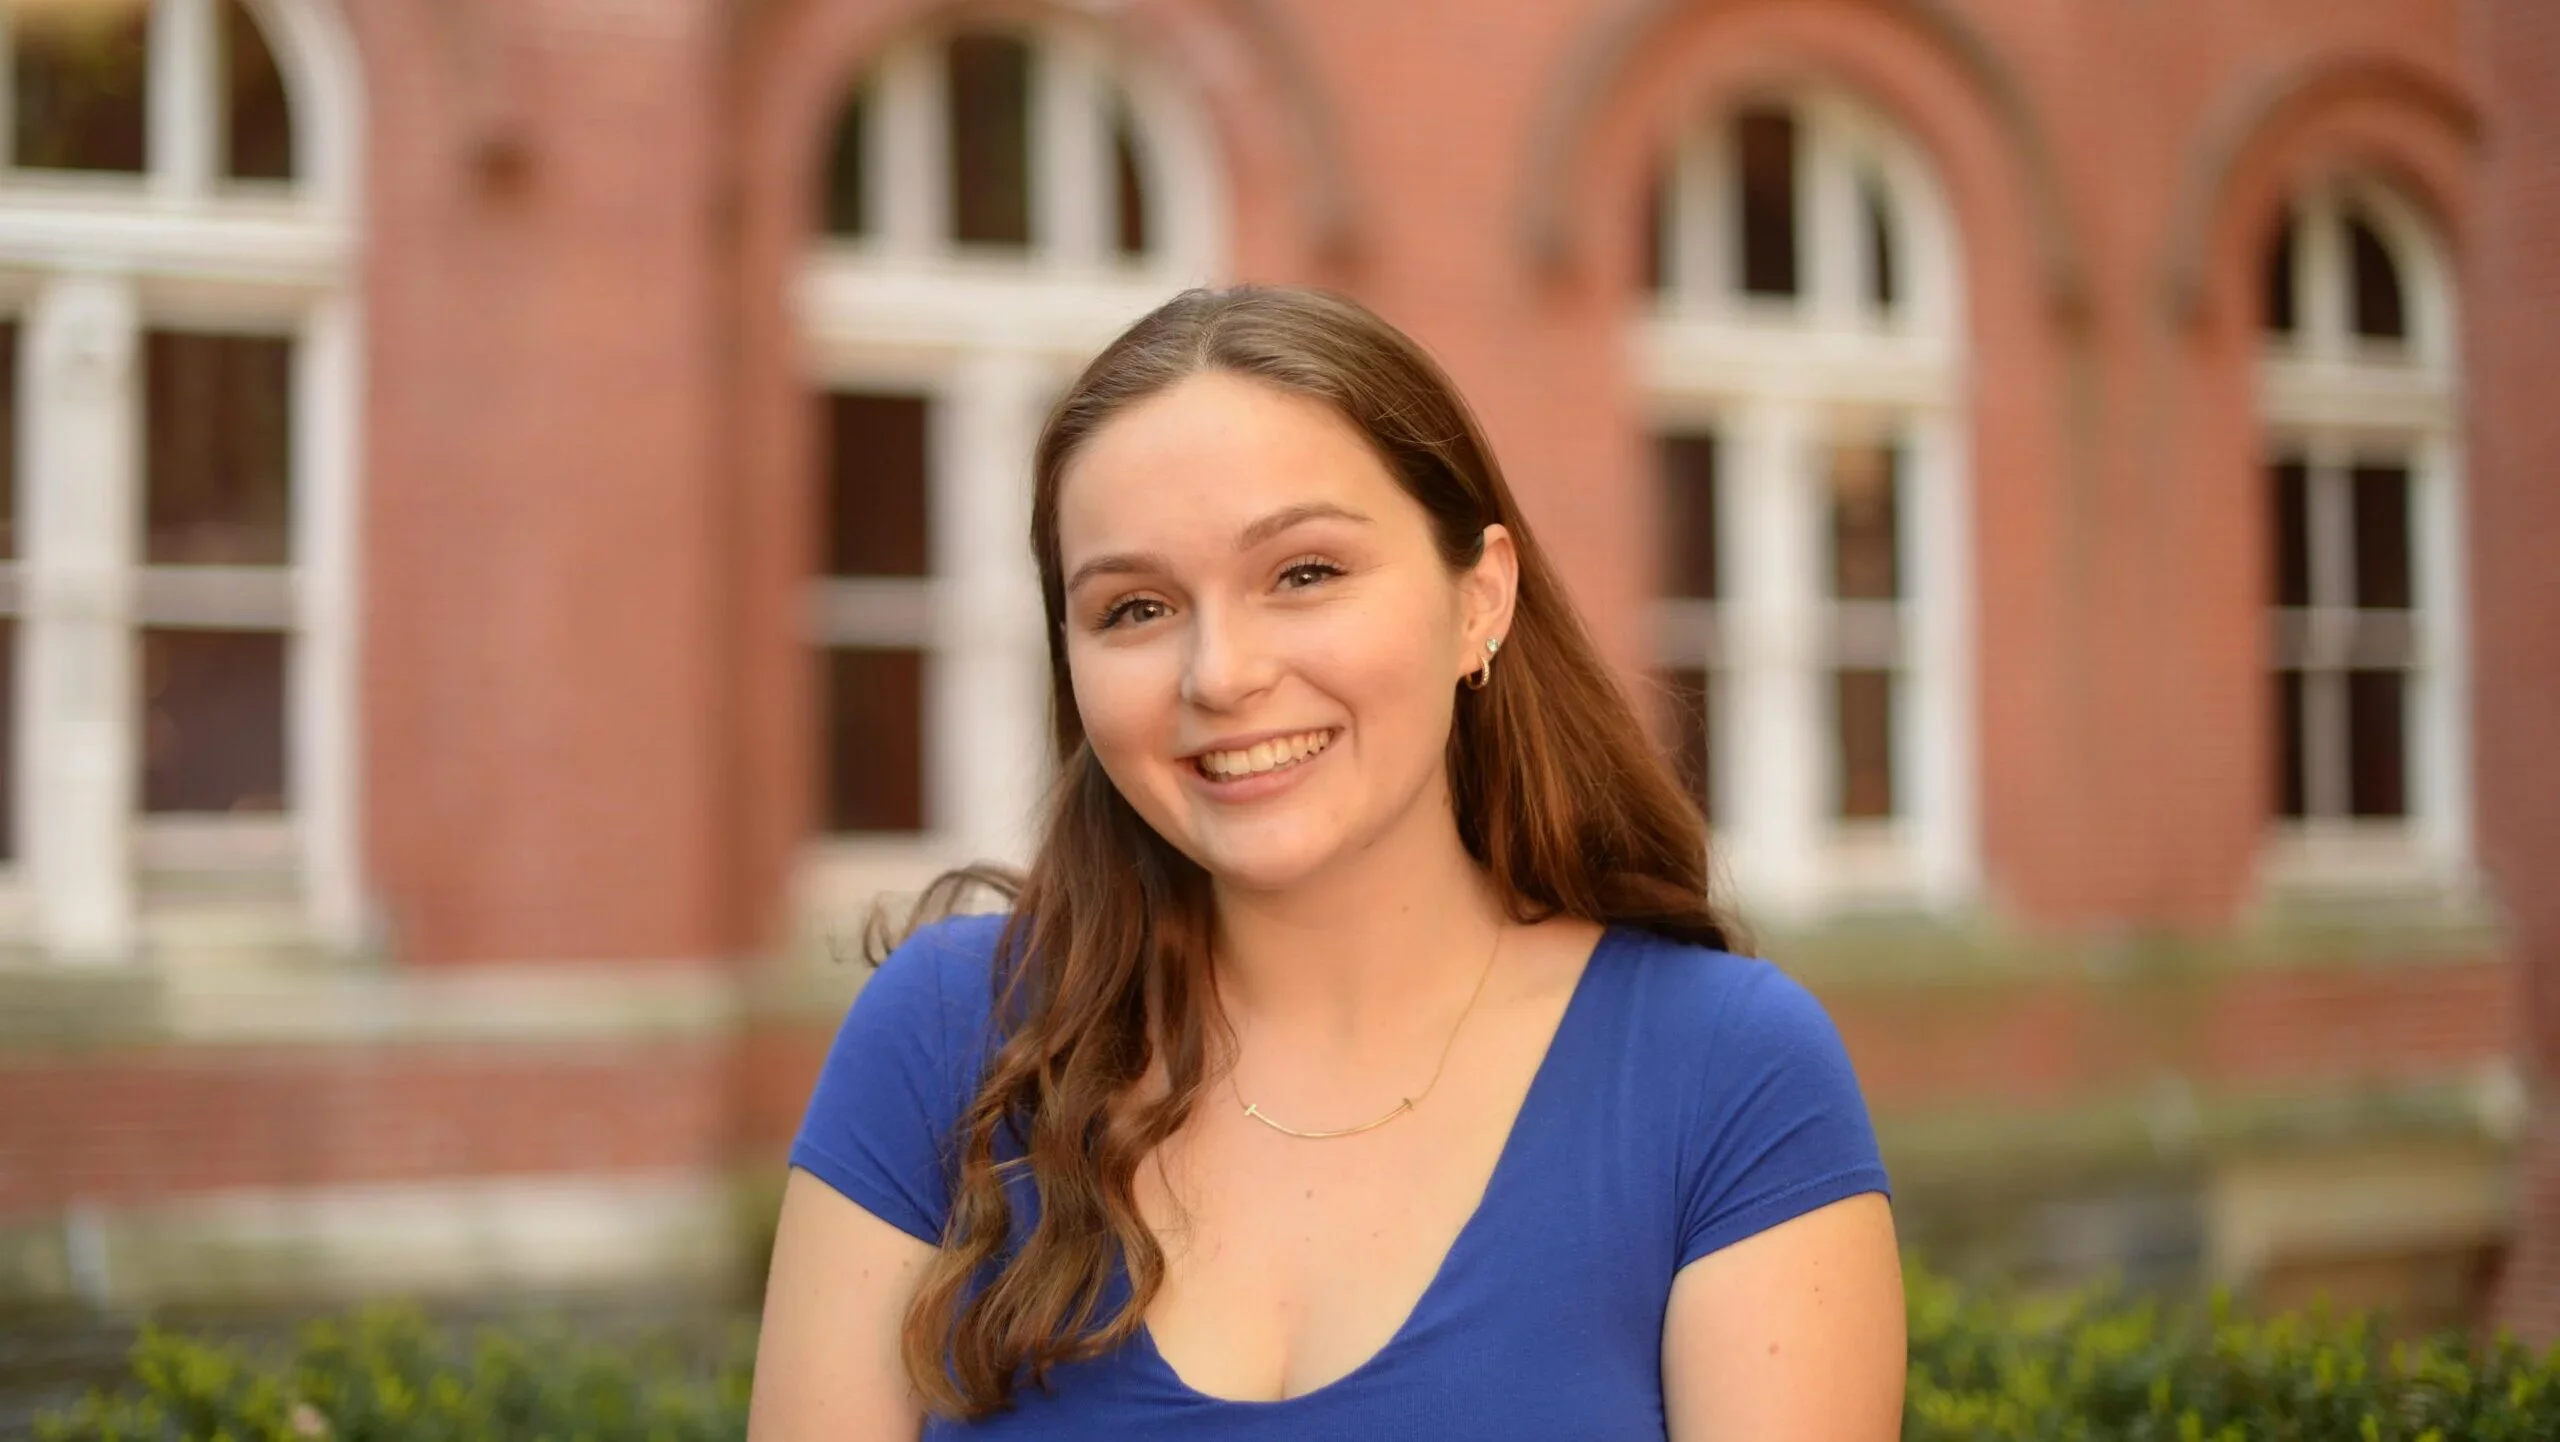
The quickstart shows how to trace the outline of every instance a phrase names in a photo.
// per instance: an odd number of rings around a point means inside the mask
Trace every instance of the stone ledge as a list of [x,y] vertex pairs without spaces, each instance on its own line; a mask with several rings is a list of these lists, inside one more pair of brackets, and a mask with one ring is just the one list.
[[394,1294],[427,1297],[645,1285],[729,1296],[739,1287],[748,1251],[734,1184],[723,1174],[675,1173],[622,1176],[518,1178],[210,1194],[136,1205],[86,1208],[0,1226],[0,1308],[63,1305],[110,1310],[191,1302],[235,1304]]

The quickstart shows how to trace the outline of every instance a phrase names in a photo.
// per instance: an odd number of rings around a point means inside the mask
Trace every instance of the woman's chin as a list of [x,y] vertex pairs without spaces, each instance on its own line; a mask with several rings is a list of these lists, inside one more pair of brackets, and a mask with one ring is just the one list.
[[1310,838],[1259,838],[1203,846],[1193,853],[1194,858],[1220,887],[1244,892],[1269,893],[1292,891],[1322,873],[1339,849]]

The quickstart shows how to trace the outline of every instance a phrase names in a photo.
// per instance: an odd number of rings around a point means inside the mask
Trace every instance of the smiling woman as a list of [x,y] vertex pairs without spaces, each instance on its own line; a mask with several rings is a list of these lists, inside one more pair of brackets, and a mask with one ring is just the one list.
[[1903,1314],[1885,1179],[1854,1074],[1821,1007],[1771,966],[1737,957],[1709,893],[1703,825],[1587,641],[1456,389],[1416,345],[1352,302],[1306,290],[1244,289],[1178,296],[1104,350],[1054,411],[1037,452],[1032,531],[1047,614],[1060,783],[1028,875],[963,872],[928,900],[938,910],[970,879],[999,881],[1011,914],[928,923],[889,954],[847,1019],[804,1118],[777,1238],[752,1415],[754,1438],[1384,1436],[1885,1439],[1899,1426]]

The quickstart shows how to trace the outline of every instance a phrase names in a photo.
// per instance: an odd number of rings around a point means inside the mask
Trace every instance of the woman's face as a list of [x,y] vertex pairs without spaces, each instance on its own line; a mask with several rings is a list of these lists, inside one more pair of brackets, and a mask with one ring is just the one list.
[[1404,492],[1355,428],[1324,403],[1225,373],[1205,372],[1132,406],[1104,424],[1069,463],[1059,485],[1057,526],[1066,591],[1066,647],[1077,710],[1097,759],[1136,812],[1222,884],[1253,890],[1284,890],[1448,815],[1444,755],[1458,686],[1508,619],[1515,564],[1508,536],[1491,527],[1484,561],[1456,575],[1440,559],[1424,509]]

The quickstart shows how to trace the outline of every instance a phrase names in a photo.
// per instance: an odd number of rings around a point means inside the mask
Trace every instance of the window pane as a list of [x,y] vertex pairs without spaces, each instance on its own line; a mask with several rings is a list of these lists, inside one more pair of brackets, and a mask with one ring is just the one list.
[[1840,445],[1831,452],[1831,523],[1833,595],[1842,600],[1894,600],[1900,596],[1898,558],[1898,452],[1891,445]]
[[1645,192],[1642,205],[1638,263],[1638,283],[1646,294],[1659,295],[1669,290],[1670,282],[1667,261],[1667,248],[1671,242],[1666,230],[1669,220],[1672,167],[1666,164],[1657,169]]
[[2297,326],[2295,303],[2295,248],[2298,235],[2298,220],[2288,209],[2268,247],[2263,270],[2263,323],[2268,332],[2289,335]]
[[1848,820],[1888,818],[1894,813],[1894,779],[1892,761],[1893,673],[1877,670],[1843,670],[1835,674],[1840,818]]
[[292,342],[284,338],[149,332],[145,344],[144,406],[146,417],[146,560],[153,564],[290,565],[290,406]]
[[922,576],[929,573],[927,506],[929,401],[922,396],[831,393],[825,396],[828,448],[826,476],[827,576]]
[[923,657],[920,652],[831,649],[819,652],[823,672],[825,824],[830,833],[875,832],[917,833],[923,829]]
[[2356,606],[2366,609],[2408,609],[2413,602],[2410,532],[2411,493],[2407,466],[2394,463],[2357,464],[2351,472],[2354,533]]
[[1673,762],[1682,785],[1705,816],[1712,818],[1712,686],[1711,674],[1701,668],[1672,668],[1662,673],[1666,704],[1670,709],[1670,733],[1674,739]]
[[1149,248],[1146,199],[1133,126],[1124,104],[1114,106],[1111,134],[1114,164],[1117,249],[1123,257],[1143,256]]
[[14,860],[18,855],[15,802],[15,760],[14,727],[16,716],[15,617],[0,616],[0,861]]
[[147,7],[61,7],[42,9],[11,7],[15,165],[30,168],[139,173],[145,169]]
[[1027,246],[1030,239],[1028,113],[1031,52],[1021,40],[1000,35],[965,35],[952,40],[947,55],[953,240],[964,243]]
[[1717,442],[1713,433],[1665,435],[1657,443],[1662,495],[1665,554],[1664,594],[1676,598],[1715,599],[1721,594],[1718,563]]
[[241,179],[290,180],[296,172],[290,111],[280,73],[264,37],[241,0],[222,0],[221,18],[226,87],[226,176]]
[[1861,203],[1867,237],[1866,293],[1869,301],[1880,312],[1890,313],[1898,301],[1898,260],[1890,214],[1881,182],[1872,175],[1862,179],[1860,186]]
[[286,637],[279,633],[148,629],[140,634],[142,705],[142,789],[144,810],[151,813],[274,813],[286,807]]
[[0,561],[14,561],[20,556],[16,526],[17,472],[17,372],[21,329],[14,319],[0,322]]
[[2359,817],[2397,817],[2406,816],[2405,675],[2396,671],[2353,671],[2347,677],[2350,772],[2350,809]]
[[1740,179],[1738,252],[1741,258],[1741,288],[1748,294],[1795,296],[1797,292],[1796,124],[1793,116],[1785,111],[1751,110],[1738,115],[1735,130]]
[[867,197],[867,129],[870,104],[867,92],[857,92],[846,102],[841,113],[825,173],[822,206],[824,231],[830,236],[857,237],[869,234],[871,226]]
[[2272,556],[2273,605],[2296,609],[2310,605],[2310,558],[2309,481],[2307,465],[2300,457],[2279,460],[2270,467],[2271,512],[2269,519]]
[[2381,339],[2405,339],[2406,327],[2401,286],[2394,261],[2378,235],[2364,217],[2351,211],[2345,219],[2352,276],[2351,326],[2357,336]]
[[2298,821],[2307,815],[2305,675],[2298,671],[2278,671],[2275,675],[2274,713],[2275,717],[2275,792],[2274,801],[2277,817]]

